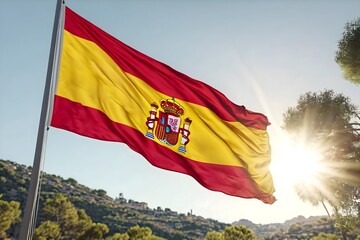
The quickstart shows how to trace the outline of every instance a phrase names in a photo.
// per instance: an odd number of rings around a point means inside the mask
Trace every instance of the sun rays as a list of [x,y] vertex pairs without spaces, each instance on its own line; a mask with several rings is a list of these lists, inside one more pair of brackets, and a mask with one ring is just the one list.
[[335,184],[345,184],[360,185],[360,177],[359,179],[360,165],[353,162],[344,161],[340,159],[336,159],[331,153],[333,146],[325,142],[321,141],[310,144],[307,140],[305,134],[299,138],[295,139],[291,139],[287,134],[283,135],[281,152],[274,155],[272,170],[275,180],[280,184],[285,184],[296,190],[300,197],[307,199],[315,204],[320,203],[323,199],[327,199],[335,205],[338,201],[333,191]]
[[303,143],[295,143],[288,139],[284,144],[280,158],[281,165],[277,166],[281,168],[282,175],[282,179],[293,185],[300,183],[303,184],[314,184],[317,180],[318,176],[327,172],[327,169],[323,166],[321,162],[322,156],[320,150],[315,148],[307,146]]

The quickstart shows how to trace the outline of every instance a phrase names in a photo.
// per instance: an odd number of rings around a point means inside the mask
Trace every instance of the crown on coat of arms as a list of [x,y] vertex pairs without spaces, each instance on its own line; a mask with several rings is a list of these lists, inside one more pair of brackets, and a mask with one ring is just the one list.
[[184,108],[177,102],[176,102],[174,98],[172,99],[165,99],[161,100],[160,105],[164,110],[165,113],[169,113],[174,115],[179,116],[183,115],[185,112]]

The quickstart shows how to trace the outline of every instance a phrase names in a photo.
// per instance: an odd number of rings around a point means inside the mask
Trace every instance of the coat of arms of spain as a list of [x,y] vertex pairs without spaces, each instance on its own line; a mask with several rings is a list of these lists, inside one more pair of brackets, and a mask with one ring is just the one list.
[[181,128],[181,117],[185,114],[185,109],[173,98],[171,99],[164,99],[160,101],[160,106],[165,111],[159,111],[159,115],[157,116],[159,106],[154,102],[151,105],[150,115],[147,119],[146,124],[148,129],[145,136],[151,139],[154,139],[154,129],[155,131],[155,135],[158,140],[165,143],[170,146],[175,146],[178,142],[180,134],[181,136],[180,145],[178,151],[182,153],[186,153],[186,145],[190,142],[189,137],[190,133],[189,129],[192,122],[193,121],[188,118],[185,119],[183,124]]

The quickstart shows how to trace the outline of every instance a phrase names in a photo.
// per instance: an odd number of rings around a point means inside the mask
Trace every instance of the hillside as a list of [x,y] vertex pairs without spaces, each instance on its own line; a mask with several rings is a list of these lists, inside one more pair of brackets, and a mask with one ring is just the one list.
[[[222,231],[229,225],[212,219],[208,219],[188,213],[179,213],[167,208],[163,208],[159,207],[152,209],[148,207],[147,203],[124,198],[121,193],[118,197],[114,199],[108,196],[104,190],[98,189],[91,189],[79,183],[74,178],[64,179],[62,177],[44,173],[41,189],[40,210],[40,214],[37,220],[42,221],[41,209],[44,203],[47,198],[51,198],[57,193],[64,193],[78,209],[84,209],[94,222],[105,223],[110,229],[109,236],[116,232],[125,232],[129,227],[137,225],[145,227],[150,227],[155,235],[168,239],[174,240],[181,239],[203,239],[207,232],[212,231]],[[334,229],[334,221],[325,217],[311,217],[307,218],[299,216],[283,223],[257,224],[245,219],[232,223],[232,225],[243,225],[249,228],[254,232],[258,239],[268,240],[283,239],[310,239],[321,232],[335,234],[340,236],[338,232]],[[12,200],[19,201],[23,210],[26,201],[27,191],[29,184],[31,171],[31,167],[0,159],[0,192],[3,196],[2,199],[8,201]],[[20,222],[11,229],[12,234],[18,234],[20,227]],[[349,239],[356,239],[352,235]]]
[[[106,195],[106,191],[99,189],[91,189],[79,183],[74,179],[70,178],[66,180],[59,176],[44,173],[41,189],[40,210],[46,199],[51,198],[57,193],[63,193],[69,198],[76,208],[83,209],[91,217],[94,222],[104,223],[110,228],[110,235],[116,232],[124,232],[130,227],[136,225],[150,227],[155,235],[168,239],[202,239],[210,231],[223,231],[228,224],[222,223],[212,219],[208,219],[188,213],[178,213],[168,208],[164,208],[158,207],[151,210],[145,202],[138,202],[130,199],[126,199],[120,195],[118,198],[114,199]],[[0,159],[0,194],[3,194],[2,199],[7,201],[14,200],[20,202],[22,210],[24,209],[30,179],[31,167]],[[17,224],[12,231],[18,234],[20,224]],[[39,220],[41,221],[42,217],[40,212]]]
[[[289,240],[310,239],[315,236],[322,232],[330,234],[335,234],[340,237],[340,233],[334,228],[334,221],[326,216],[319,216],[306,218],[303,216],[299,216],[289,220],[288,220],[283,223],[259,224],[255,224],[248,220],[242,219],[238,221],[233,223],[233,225],[242,225],[252,229],[258,238],[259,239],[270,240],[285,239]],[[355,236],[349,236],[349,239],[355,239]]]

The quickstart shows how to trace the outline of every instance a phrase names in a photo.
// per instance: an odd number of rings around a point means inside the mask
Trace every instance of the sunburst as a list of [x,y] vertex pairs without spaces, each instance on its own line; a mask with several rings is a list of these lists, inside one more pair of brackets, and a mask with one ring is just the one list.
[[336,197],[333,191],[334,184],[339,184],[339,182],[346,183],[353,185],[360,185],[360,180],[356,174],[349,174],[350,171],[358,173],[360,172],[360,165],[355,163],[347,163],[338,159],[332,159],[334,158],[330,155],[332,146],[328,146],[325,142],[310,143],[306,141],[307,137],[302,137],[294,140],[287,136],[283,140],[282,151],[274,165],[274,176],[278,182],[283,182],[295,188],[300,196],[301,196],[316,204],[323,201],[321,200],[326,198],[328,202],[336,203],[337,201]]

